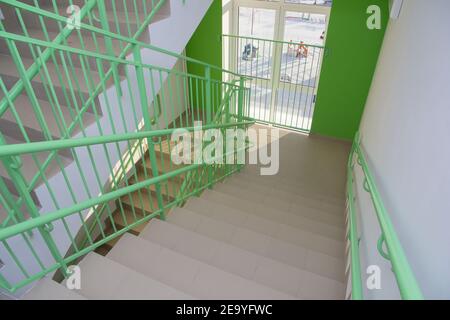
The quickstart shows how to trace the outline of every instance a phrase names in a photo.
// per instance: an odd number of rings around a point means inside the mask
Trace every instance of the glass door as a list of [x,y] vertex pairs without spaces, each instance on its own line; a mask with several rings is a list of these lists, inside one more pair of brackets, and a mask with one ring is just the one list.
[[230,67],[238,73],[247,76],[246,84],[251,90],[250,103],[248,107],[248,115],[258,121],[308,132],[311,126],[311,122],[317,93],[318,81],[323,56],[328,18],[331,1],[303,0],[235,0],[234,17],[234,25],[232,34],[224,36],[226,50],[230,50]]
[[327,16],[323,14],[315,14],[307,12],[303,12],[285,11],[283,17],[283,41],[280,45],[282,50],[277,58],[279,65],[279,76],[275,77],[279,81],[276,85],[277,90],[272,115],[272,122],[284,126],[309,131],[311,127],[312,117],[317,93],[318,81],[324,50],[324,44],[327,22]]
[[272,98],[273,61],[274,49],[273,38],[274,40],[276,29],[276,10],[270,9],[247,7],[241,6],[238,10],[239,14],[238,27],[238,32],[239,38],[236,39],[237,51],[237,73],[248,76],[246,86],[250,88],[249,116],[262,121],[269,121],[271,108]]

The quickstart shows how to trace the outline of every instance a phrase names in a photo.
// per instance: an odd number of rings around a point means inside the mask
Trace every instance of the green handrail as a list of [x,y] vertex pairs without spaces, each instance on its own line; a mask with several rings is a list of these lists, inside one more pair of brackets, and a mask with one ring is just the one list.
[[[144,49],[148,49],[170,56],[203,66],[203,67],[207,67],[220,72],[229,74],[238,78],[242,76],[237,73],[197,59],[173,52],[169,50],[162,48],[137,40],[138,37],[131,38],[103,29],[81,22],[80,23],[80,29],[90,31],[112,39],[125,42],[129,44],[138,46]],[[44,17],[63,23],[66,23],[68,17],[61,16],[25,3],[14,0],[0,0],[0,2],[4,2],[19,8],[38,15]],[[166,0],[160,0],[160,3],[157,8],[159,10]],[[54,44],[60,44],[60,41],[53,41]],[[153,16],[148,19],[151,20]],[[156,10],[153,15],[157,12]],[[91,0],[96,1],[98,0]]]
[[[16,268],[21,278],[13,284],[0,272],[0,287],[14,291],[58,269],[66,275],[67,266],[89,252],[154,217],[163,217],[166,211],[239,170],[241,164],[198,164],[175,168],[171,162],[163,159],[163,148],[168,147],[170,152],[169,136],[178,128],[194,130],[193,124],[196,119],[204,119],[208,123],[201,129],[247,128],[254,121],[236,121],[245,118],[244,111],[248,96],[239,75],[206,63],[138,41],[139,37],[166,0],[152,0],[152,12],[146,12],[145,0],[143,19],[136,1],[123,1],[123,7],[132,5],[137,22],[137,29],[132,31],[128,13],[125,8],[126,31],[122,32],[115,5],[119,4],[111,0],[112,16],[108,16],[104,0],[89,0],[84,8],[78,31],[66,27],[67,17],[59,15],[56,0],[52,0],[54,12],[43,10],[36,1],[32,4],[12,0],[0,0],[13,8],[17,15],[23,34],[0,27],[0,37],[6,41],[19,76],[12,92],[0,77],[0,92],[4,96],[0,102],[0,118],[5,117],[7,110],[11,113],[22,136],[20,144],[7,144],[4,133],[0,133],[0,159],[8,169],[8,177],[20,194],[17,199],[11,197],[4,178],[0,176],[0,204],[7,210],[8,216],[0,228],[0,244],[10,257],[8,263]],[[199,65],[205,70],[204,77],[144,63],[140,55],[142,48]],[[17,108],[18,97],[23,94],[30,100],[42,131],[43,141],[32,140]],[[9,245],[10,238],[20,236],[39,269],[32,272],[27,269],[29,261],[23,261]],[[61,204],[48,176],[47,169],[56,163],[63,182],[61,188],[72,204]],[[31,195],[41,179],[50,200],[46,208],[54,207],[53,212],[40,212]],[[62,152],[72,157],[73,167],[81,179],[81,190],[86,193],[81,200],[72,185],[74,179],[65,168],[61,158]],[[38,18],[44,39],[31,38],[22,11]],[[44,261],[40,250],[29,236],[35,231],[40,232],[54,261]],[[35,176],[27,182],[22,171],[24,156],[30,157],[37,168]],[[70,251],[61,251],[52,231],[60,227],[69,241]],[[25,69],[21,50],[28,47],[34,60],[31,68]],[[98,135],[87,134],[84,116],[89,112],[93,119],[89,125],[97,129]],[[52,38],[46,27],[46,19],[59,25],[59,34]],[[212,70],[230,74],[229,83],[211,77]],[[179,178],[183,178],[183,186],[170,191],[167,185]],[[57,126],[59,138],[54,138],[47,120],[53,120]],[[82,222],[74,235],[68,217]],[[41,80],[43,98],[36,95],[34,83]],[[87,48],[83,39],[86,34],[92,39],[95,49]],[[131,209],[131,222],[125,215],[124,204],[127,200]],[[52,115],[44,114],[41,99],[45,98]],[[78,39],[80,45],[76,47],[69,45],[68,40],[72,36]],[[182,113],[173,119],[175,103],[180,104]],[[102,115],[97,109],[97,97],[102,97]],[[107,169],[108,178],[99,175],[99,166]],[[105,40],[106,52],[100,52],[99,39]],[[117,101],[111,101],[106,89],[117,94]],[[125,117],[125,111],[133,117],[132,130],[128,126],[130,119]],[[27,221],[23,214],[23,203],[30,217]],[[89,178],[97,184],[91,192]],[[81,133],[79,138],[72,138],[76,129]],[[114,219],[121,219],[123,226],[118,227]],[[97,152],[102,158],[103,163],[97,163]],[[125,95],[128,99],[125,106],[121,98]],[[150,162],[148,169],[145,159],[147,155]],[[147,198],[150,208],[143,206]],[[111,106],[112,102],[118,106],[114,111]],[[102,27],[95,27],[93,22],[98,22]],[[71,115],[68,121],[65,116],[68,111]],[[157,201],[156,206],[151,200],[154,196]],[[114,53],[117,42],[120,50]],[[127,59],[127,55],[133,55],[134,59]],[[82,157],[78,150],[86,151]],[[107,231],[107,222],[112,229]]]
[[401,297],[408,300],[420,300],[424,299],[423,295],[405,254],[385,206],[381,197],[361,146],[360,137],[359,132],[355,138],[350,155],[348,166],[348,185],[347,190],[349,210],[351,251],[352,267],[352,290],[353,288],[352,297],[356,299],[362,299],[360,263],[359,258],[359,242],[356,227],[356,222],[354,205],[353,180],[353,172],[355,157],[364,175],[364,188],[370,195],[382,233],[381,238],[384,238],[388,252],[388,256],[384,252],[379,252],[384,258],[388,258],[392,266],[392,270],[395,276]]

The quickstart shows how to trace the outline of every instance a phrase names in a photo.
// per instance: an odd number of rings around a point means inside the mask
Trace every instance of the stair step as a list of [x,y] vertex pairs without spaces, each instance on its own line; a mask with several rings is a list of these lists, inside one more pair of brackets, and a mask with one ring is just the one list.
[[259,192],[257,193],[262,193],[281,197],[282,199],[291,200],[301,199],[301,201],[307,201],[314,205],[324,205],[334,207],[334,206],[341,207],[345,206],[345,197],[338,198],[334,196],[328,196],[319,192],[316,192],[310,188],[294,186],[288,183],[279,183],[275,177],[258,175],[258,176],[247,175],[242,173],[240,173],[233,176],[229,181],[231,185],[235,185],[236,187],[249,188]]
[[[170,179],[160,182],[161,192],[164,198],[168,200],[173,200],[179,193],[182,183],[181,179],[170,178]],[[133,175],[130,180],[130,184],[134,184],[138,181],[144,181],[152,178],[153,176],[150,171],[144,172],[144,170],[139,170],[137,174],[137,179]],[[156,184],[153,184],[148,187],[154,194],[156,191]],[[145,172],[147,175],[146,177]]]
[[[158,153],[155,160],[156,160],[156,166],[158,169],[158,173],[161,174],[174,171],[180,169],[184,167],[184,165],[176,165],[169,159],[168,158],[159,156],[159,151]],[[153,176],[152,173],[152,168],[150,159],[147,152],[145,156],[142,161],[141,166],[145,166],[146,169],[149,175]],[[185,177],[186,174],[182,174],[184,175],[179,175],[173,178],[174,179],[182,181]]]
[[[124,228],[128,225],[132,224],[145,217],[144,216],[141,210],[137,210],[133,213],[131,209],[124,208],[123,212],[118,208],[112,215],[115,226],[119,230]],[[140,234],[149,222],[145,222],[147,223],[142,223],[132,228],[130,232],[136,235]],[[111,242],[112,246],[111,247],[118,241],[117,239],[115,242]],[[125,216],[125,222],[123,221]],[[114,239],[110,241],[114,241],[116,239]]]
[[[84,80],[83,69],[75,67],[73,70],[69,69],[69,79],[66,75],[63,68],[60,64],[55,65],[51,59],[46,62],[47,70],[57,98],[59,103],[62,105],[73,104],[71,99],[67,103],[64,93],[65,89],[70,97],[70,84],[73,84],[75,93],[75,97],[79,107],[83,105],[81,97],[86,101],[89,97],[89,88],[93,89],[100,81],[100,76],[95,71],[95,69],[89,72],[89,76],[92,80],[92,84],[89,84]],[[11,88],[20,78],[18,71],[12,57],[7,54],[0,54],[0,73],[7,88]],[[44,84],[48,83],[44,68],[42,68],[39,74],[32,79],[31,83],[35,94],[38,99],[44,100],[48,100],[48,98]],[[27,70],[32,65],[34,61],[33,59],[22,56],[22,62]],[[75,86],[74,78],[78,79],[78,86]],[[99,107],[97,107],[97,112],[100,112]],[[61,79],[57,76],[61,74]]]
[[250,213],[257,213],[266,217],[272,215],[277,211],[281,218],[286,213],[291,214],[307,218],[336,227],[343,229],[344,227],[344,214],[343,212],[342,217],[317,209],[304,206],[294,205],[288,205],[278,199],[273,199],[257,201],[253,201],[218,191],[219,186],[215,186],[215,189],[207,191],[203,197],[204,200],[209,200],[213,202],[220,203],[236,209]]
[[201,299],[294,299],[294,297],[272,289],[254,282],[219,269],[200,261],[181,254],[168,248],[164,248],[158,244],[149,241],[145,239],[128,234],[125,234],[115,247],[111,251],[108,255],[109,258],[152,278],[156,279],[168,285]]
[[85,300],[86,298],[80,294],[77,290],[70,290],[63,285],[56,282],[49,278],[43,278],[37,282],[31,290],[22,297],[22,300]]
[[214,190],[218,192],[224,193],[244,200],[251,201],[287,211],[291,209],[294,206],[301,206],[307,208],[315,208],[315,209],[342,217],[344,216],[345,207],[340,205],[331,205],[324,202],[315,201],[307,198],[298,196],[290,198],[287,197],[287,195],[281,196],[281,192],[262,192],[253,188],[254,184],[248,185],[244,185],[233,182],[233,178],[231,178],[229,183],[217,186]]
[[120,198],[120,201],[129,208],[133,207],[148,214],[157,211],[158,207],[156,196],[154,192],[149,192],[148,189],[140,189],[140,190],[124,196]]
[[[339,241],[343,241],[345,236],[345,229],[341,228],[312,219],[290,213],[276,210],[257,211],[259,210],[245,211],[237,209],[229,205],[224,204],[207,200],[207,194],[211,191],[207,191],[203,197],[190,200],[185,207],[192,211],[208,215],[218,219],[224,219],[224,221],[239,226],[245,227],[248,225],[259,226],[262,232],[271,232],[270,227],[274,231],[279,228],[279,224],[290,226],[300,231],[312,232],[325,237]],[[211,212],[210,208],[214,208],[214,212]]]
[[344,273],[344,251],[337,250],[333,251],[329,250],[324,244],[317,243],[307,246],[273,237],[254,230],[235,225],[222,221],[182,208],[177,208],[167,215],[167,221],[185,229],[195,232],[207,237],[239,247],[242,249],[279,261],[297,268],[313,272],[338,281],[343,281]]
[[[141,213],[143,212],[147,215],[157,211],[159,207],[156,195],[153,191],[149,192],[148,189],[140,189],[140,196],[138,191],[134,192],[129,195],[122,196],[120,200],[125,208],[131,211],[133,206],[137,212]],[[169,199],[163,195],[163,205],[166,205],[174,201],[171,198]],[[167,214],[168,209],[165,209]]]
[[[71,125],[76,114],[72,114],[67,107],[63,106],[59,108],[55,105],[54,109],[51,104],[45,100],[38,99],[39,106],[50,134],[53,139],[60,139],[64,135],[66,128]],[[43,130],[33,110],[32,104],[26,94],[22,94],[17,97],[14,102],[14,106],[19,118],[23,125],[28,137],[32,141],[38,141],[47,140],[44,135]],[[3,132],[18,141],[25,141],[23,134],[11,109],[8,109],[3,115],[0,122]],[[83,113],[82,121],[85,127],[95,122],[95,116],[89,112]],[[81,129],[77,121],[73,134],[79,133]],[[0,100],[4,97],[0,92]]]
[[[142,22],[145,17],[144,13],[144,9],[141,1],[139,1],[138,18],[136,15],[133,5],[129,5],[125,9],[121,1],[117,1],[115,6],[116,10],[114,14],[111,1],[105,1],[106,8],[110,31],[117,33],[117,28],[116,21],[118,22],[120,34],[127,36],[129,36],[128,31],[128,22],[132,37],[140,25],[138,22]],[[39,29],[42,28],[38,15],[24,11],[23,11],[22,16],[27,23],[27,28],[35,28]],[[60,32],[60,29],[56,20],[50,19],[45,19],[45,24],[48,31],[55,32]],[[63,16],[67,15],[66,10],[71,3],[67,0],[58,1],[58,14]],[[101,28],[101,23],[95,20],[89,21],[88,16],[81,22]],[[50,3],[41,5],[40,9],[55,13],[54,6]],[[81,8],[85,3],[84,1],[71,1],[72,3],[77,5]],[[155,18],[160,20],[165,16],[162,14],[157,14]],[[147,11],[151,10],[151,4],[148,0]],[[89,32],[81,30],[84,33]],[[98,13],[96,13],[96,14],[98,18]]]
[[176,142],[169,139],[165,139],[160,143],[156,143],[154,144],[155,152],[160,153],[162,153],[165,158],[170,160],[170,158],[172,150],[174,149],[177,144]]
[[252,181],[257,181],[259,184],[273,187],[283,191],[290,191],[294,190],[303,193],[309,197],[311,196],[327,199],[338,204],[345,202],[345,198],[344,193],[337,192],[334,190],[327,190],[311,184],[305,183],[303,179],[298,179],[291,177],[287,177],[280,174],[273,176],[261,176],[260,171],[260,166],[254,165],[245,166],[236,177],[238,179],[242,179]]
[[[88,299],[108,299],[110,300],[123,299],[193,299],[190,296],[161,282],[151,278],[113,260],[94,253],[90,253],[81,261],[79,265],[81,272],[81,288],[78,292]],[[135,247],[130,250],[135,251]]]
[[270,287],[288,294],[297,296],[301,292],[310,291],[310,288],[304,288],[303,284],[306,278],[321,279],[321,285],[327,284],[327,290],[330,294],[334,294],[333,298],[341,298],[344,291],[342,282],[329,279],[328,282],[317,274],[291,266],[249,251],[241,249],[236,246],[212,239],[202,235],[167,222],[159,220],[154,220],[145,229],[140,236],[141,237],[183,254],[234,274]]

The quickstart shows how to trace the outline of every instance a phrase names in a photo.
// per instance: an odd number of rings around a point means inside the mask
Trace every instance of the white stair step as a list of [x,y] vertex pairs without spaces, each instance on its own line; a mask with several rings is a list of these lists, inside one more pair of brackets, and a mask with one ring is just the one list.
[[[339,241],[343,241],[345,236],[345,230],[336,226],[324,223],[316,220],[286,212],[275,210],[259,210],[243,211],[222,203],[214,202],[204,199],[204,197],[196,198],[190,200],[185,207],[195,212],[202,213],[211,214],[218,218],[222,218],[226,221],[232,223],[245,227],[248,224],[258,224],[263,227],[262,231],[266,230],[272,223],[288,225],[308,232],[312,232]],[[214,206],[214,212],[208,210]]]
[[35,286],[27,293],[21,298],[24,300],[85,300],[86,298],[80,294],[75,290],[70,290],[66,288],[64,284],[60,284],[56,282],[49,278],[43,278],[37,282]]
[[[131,1],[125,8],[122,1],[108,0],[105,3],[110,29],[113,32],[117,32],[115,16],[117,18],[117,22],[119,22],[120,30],[120,34],[128,36],[127,21],[129,22],[131,31],[133,33],[137,31],[137,29],[140,25],[136,16],[136,11]],[[22,14],[23,19],[27,22],[27,28],[42,28],[37,15],[24,11]],[[85,0],[81,1],[58,0],[59,15],[67,15],[66,8],[72,3],[80,6],[81,7],[85,4]],[[45,19],[47,31],[59,32],[60,30],[57,21],[50,19]],[[141,23],[145,17],[144,10],[143,1],[136,1],[138,18]],[[162,20],[167,14],[163,10],[155,15],[152,23]],[[47,11],[54,13],[55,11],[51,3],[43,3],[40,8]],[[146,6],[147,14],[151,12],[152,0],[146,0]],[[94,20],[93,22],[95,27],[101,27],[101,23]],[[112,1],[116,1],[115,5],[116,11],[115,15],[113,11]],[[86,17],[82,22],[84,23],[91,24]],[[125,11],[127,11],[127,16],[126,18]]]
[[227,272],[190,257],[181,254],[175,251],[145,239],[127,234],[126,233],[108,255],[108,257],[141,273],[147,275],[171,286],[179,289],[201,299],[293,299],[294,297],[272,289],[241,277]]
[[226,243],[254,253],[283,263],[304,270],[316,273],[329,278],[339,281],[343,281],[344,277],[344,252],[336,252],[335,256],[325,253],[290,242],[284,241],[252,230],[228,223],[210,218],[204,215],[185,209],[178,208],[170,213],[167,217],[167,221],[180,227],[197,233],[212,239]]
[[255,165],[248,165],[241,170],[236,176],[236,178],[251,181],[256,181],[262,185],[270,186],[281,190],[291,192],[295,190],[296,193],[301,193],[307,196],[319,197],[319,199],[326,199],[331,202],[334,202],[338,204],[344,202],[344,195],[339,191],[329,188],[326,189],[307,183],[303,180],[291,175],[287,177],[280,174],[272,176],[261,176],[259,166]]
[[[53,85],[57,87],[64,86],[68,88],[69,80],[74,81],[70,79],[67,79],[64,72],[63,66],[61,65],[56,66],[51,59],[46,62],[46,66],[48,70],[49,75]],[[0,65],[1,75],[13,76],[19,78],[17,69],[12,57],[6,54],[1,54]],[[78,79],[79,89],[89,97],[89,84],[84,80],[83,69],[79,68],[74,68],[75,74],[79,80]],[[100,77],[98,73],[94,69],[89,72],[89,76],[92,77],[92,80],[95,86],[100,82]],[[21,57],[24,65],[27,70],[35,61],[31,58],[25,57]],[[42,78],[39,75],[33,78],[33,82],[40,83],[42,82]],[[62,77],[64,82],[61,83],[57,73],[58,68],[63,75]],[[43,79],[47,80],[46,76],[44,72],[44,68],[42,68],[41,74],[43,75]],[[73,70],[69,69],[70,77],[73,77],[72,71]]]
[[[60,64],[54,64],[50,58],[46,63],[48,74],[58,101],[62,105],[74,104],[73,99],[66,100],[64,89],[70,97],[70,83],[72,83],[74,88],[74,93],[75,99],[79,108],[83,103],[83,99],[86,100],[89,98],[89,89],[93,90],[100,81],[100,77],[96,71],[98,69],[92,69],[88,73],[89,77],[93,80],[89,82],[85,81],[82,68],[74,67],[74,69],[69,69],[69,76],[66,76],[64,70]],[[0,55],[0,73],[7,88],[11,88],[20,78],[17,68],[11,56],[4,53]],[[34,92],[37,98],[43,100],[48,100],[49,98],[45,89],[45,86],[48,81],[43,67],[39,74],[31,80]],[[32,65],[34,61],[32,57],[21,56],[25,68],[27,69]],[[107,86],[113,81],[108,80]],[[76,84],[75,78],[78,80],[78,87]],[[59,75],[62,75],[60,80]],[[97,97],[95,101],[97,102]]]
[[259,193],[262,193],[266,195],[279,197],[289,201],[298,199],[303,202],[308,201],[306,202],[312,206],[324,206],[325,208],[330,207],[332,208],[336,206],[339,208],[345,205],[345,197],[338,198],[325,195],[310,189],[295,187],[285,183],[282,184],[273,179],[262,176],[253,176],[237,173],[239,174],[234,175],[228,180],[229,184],[237,187],[248,188]]
[[[58,139],[62,137],[65,132],[63,131],[74,121],[72,120],[76,115],[72,115],[66,106],[61,106],[60,109],[56,106],[54,111],[51,104],[45,100],[38,99],[38,102],[43,115],[44,120],[48,128],[51,135],[54,139]],[[26,94],[22,94],[17,97],[14,102],[15,111],[16,111],[26,131],[28,136],[31,141],[37,141],[46,140],[41,126],[34,112],[30,101]],[[10,109],[4,114],[0,120],[0,125],[9,136],[17,140],[24,141],[24,138],[16,119]],[[86,127],[95,121],[95,116],[87,111],[82,118],[83,123]],[[77,123],[72,134],[75,134],[82,131]],[[0,100],[3,96],[0,92]]]
[[[81,273],[81,288],[80,293],[89,299],[108,299],[112,300],[121,299],[137,299],[141,300],[146,299],[192,299],[192,297],[182,292],[151,278],[115,261],[94,253],[91,253],[83,259],[79,265]],[[139,250],[134,252],[139,254]],[[130,250],[134,251],[135,247]]]
[[239,198],[213,189],[214,190],[209,190],[202,195],[202,199],[225,205],[244,212],[257,214],[266,217],[276,215],[280,217],[280,218],[286,215],[294,215],[318,221],[318,222],[327,224],[344,230],[344,213],[342,217],[319,210],[314,208],[298,206],[297,205],[287,206],[281,202],[278,208],[274,203],[274,201],[268,202],[263,200],[260,202]]
[[245,185],[239,183],[233,182],[233,178],[231,178],[229,183],[218,185],[213,189],[215,191],[227,194],[244,200],[251,201],[275,208],[287,211],[291,209],[294,206],[298,206],[302,208],[313,208],[332,214],[339,216],[343,216],[344,209],[344,205],[334,205],[312,200],[305,197],[287,197],[285,193],[283,197],[283,192],[262,192],[254,188],[253,184]]
[[[159,244],[165,247],[229,272],[289,294],[298,296],[299,292],[304,290],[305,278],[312,278],[316,279],[318,275],[311,272],[294,267],[223,242],[215,240],[167,222],[159,220],[153,220],[139,236]],[[321,284],[328,287],[331,292],[337,288],[343,288],[343,283],[340,287],[335,279],[328,279],[328,285],[324,279]],[[343,290],[336,292],[336,298],[341,298]],[[276,270],[276,272],[268,272],[268,270]]]

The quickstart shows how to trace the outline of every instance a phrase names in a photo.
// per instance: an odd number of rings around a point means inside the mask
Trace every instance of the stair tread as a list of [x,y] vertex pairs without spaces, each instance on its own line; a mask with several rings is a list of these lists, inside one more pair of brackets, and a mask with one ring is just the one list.
[[[167,157],[162,157],[157,154],[156,158],[155,156],[156,163],[159,173],[175,171],[176,170],[184,167],[186,165],[178,165],[174,164],[171,160],[166,158]],[[151,170],[152,170],[151,162],[148,153],[146,153],[146,154],[142,161],[143,161],[143,165],[145,165],[146,169]]]
[[[257,250],[258,253],[264,253],[268,251],[268,246],[279,246],[297,248],[298,252],[304,252],[309,251],[324,255],[343,262],[344,258],[345,243],[310,233],[302,232],[297,229],[282,225],[278,225],[276,232],[267,232],[267,226],[253,225],[253,221],[244,226],[230,223],[216,217],[202,213],[198,213],[186,208],[177,208],[167,215],[167,221],[171,222],[217,240],[223,241],[239,245],[244,249],[247,249],[247,243],[239,243],[239,239],[249,237],[259,241],[254,249],[249,242],[250,248]],[[298,257],[300,261],[293,259],[292,263],[296,263],[300,266],[304,266],[304,261]],[[269,228],[274,225],[268,225]],[[187,220],[192,219],[192,221]]]
[[306,187],[301,186],[301,187],[290,184],[285,181],[282,184],[271,177],[257,176],[240,173],[229,179],[230,184],[243,187],[250,187],[262,193],[279,195],[286,199],[292,199],[299,198],[305,200],[309,200],[313,202],[319,202],[331,206],[345,206],[345,196],[339,197],[324,194],[318,191],[314,191]]
[[113,300],[118,299],[192,299],[192,297],[185,293],[169,286],[157,280],[136,271],[107,257],[104,257],[95,253],[90,253],[79,264],[81,271],[81,288],[80,293],[89,299],[109,299]]
[[[259,210],[245,211],[241,210],[229,205],[212,201],[205,199],[210,191],[206,191],[204,197],[193,199],[188,202],[185,208],[189,209],[198,213],[209,214],[219,219],[223,219],[227,222],[238,225],[246,226],[252,223],[261,225],[261,231],[270,232],[270,228],[275,231],[279,224],[287,225],[302,231],[313,232],[326,237],[339,241],[343,241],[345,236],[345,229],[319,221],[291,213],[278,210],[271,210],[263,211]],[[214,207],[214,212],[210,214],[208,208]]]
[[344,263],[343,259],[344,251],[337,250],[330,253],[310,246],[306,247],[299,244],[272,237],[258,231],[253,230],[230,224],[224,221],[218,221],[201,214],[182,208],[178,208],[167,215],[167,221],[185,229],[193,231],[209,238],[224,242],[252,252],[284,263],[302,269],[304,269],[341,281],[344,274]]
[[[182,181],[179,179],[171,178],[160,182],[161,189],[161,193],[167,198],[168,197],[171,199],[175,198],[178,194],[182,184]],[[147,177],[143,170],[139,170],[137,174],[137,181],[144,181],[149,179],[153,177],[152,173],[147,170]],[[156,184],[149,185],[149,188],[152,192],[156,192]],[[132,176],[130,181],[133,185],[136,181],[136,177]]]
[[124,196],[120,198],[120,201],[130,206],[143,210],[148,213],[151,213],[158,210],[158,203],[154,192],[149,192],[148,189],[140,189],[140,190]]
[[[54,139],[58,139],[62,137],[64,133],[64,129],[70,126],[73,122],[71,113],[67,107],[61,107],[60,110],[56,106],[54,111],[52,105],[47,101],[38,98],[38,102],[47,126],[51,135]],[[42,129],[33,110],[32,105],[26,94],[22,94],[17,97],[14,102],[15,111],[16,111],[31,141],[35,141],[44,140],[44,134],[42,133]],[[5,133],[17,140],[25,140],[22,133],[21,133],[15,117],[9,108],[4,114],[0,120],[0,125],[5,129]],[[83,116],[83,124],[87,126],[95,121],[95,116],[89,112],[86,112]],[[78,123],[74,128],[73,134],[77,134],[81,129]],[[0,92],[0,100],[4,97]]]
[[[161,220],[153,220],[144,230],[139,236],[143,238],[157,243],[165,247],[209,264],[216,267],[270,287],[276,290],[282,291],[288,294],[297,295],[308,288],[302,288],[306,278],[321,278],[323,284],[328,285],[328,291],[335,294],[335,298],[341,297],[343,290],[343,272],[338,280],[329,275],[328,284],[321,274],[314,273],[315,270],[301,269],[247,250],[242,249],[234,245],[213,239],[207,237],[195,232]],[[263,271],[267,269],[276,270],[278,271],[268,274]],[[342,289],[342,291],[335,291],[336,287]]]
[[246,199],[220,191],[217,186],[216,188],[208,191],[203,198],[203,199],[223,204],[241,211],[250,212],[257,212],[262,215],[267,216],[271,215],[274,211],[279,213],[279,215],[283,217],[283,213],[292,214],[311,219],[334,226],[335,227],[343,229],[344,227],[344,213],[340,216],[330,213],[324,211],[319,209],[306,206],[297,205],[290,204],[278,199],[269,198],[258,201],[250,199]]
[[31,290],[22,297],[22,300],[85,300],[86,298],[80,294],[77,290],[70,290],[63,285],[56,282],[49,278],[43,278],[36,283]]
[[[118,209],[112,214],[113,220],[116,226],[116,228],[121,229],[127,226],[128,225],[132,224],[143,218],[144,218],[144,216],[140,210],[135,210],[134,215],[132,210],[130,209],[124,208],[123,212],[122,213],[120,209]],[[148,222],[146,223],[142,223],[132,228],[131,231],[137,234],[138,234],[144,229]],[[115,241],[110,244],[114,245],[118,240]],[[125,217],[125,223],[123,218],[123,217]]]
[[[135,8],[131,5],[126,9],[129,9],[125,11],[122,3],[118,2],[116,5],[116,11],[115,9],[116,17],[114,14],[113,8],[110,1],[105,1],[105,6],[107,14],[108,21],[114,22],[117,15],[117,21],[121,23],[126,23],[127,19],[131,24],[136,24],[138,20],[137,20]],[[151,23],[154,23],[166,17],[168,15],[160,10],[154,16]],[[137,11],[141,23],[146,16],[144,9],[142,8],[142,1],[137,3],[140,5]],[[49,11],[54,13],[54,9],[52,3],[41,5],[41,9]],[[151,11],[153,1],[147,0],[147,16]],[[59,9],[65,8],[70,4],[67,1],[66,4],[59,4]],[[127,18],[125,12],[129,13]],[[72,3],[76,3],[75,1]],[[120,7],[117,6],[120,5]],[[113,25],[110,26],[113,27]]]
[[[18,71],[12,57],[10,55],[4,54],[0,54],[0,72],[3,76],[7,75],[19,79]],[[68,83],[71,82],[64,74],[62,66],[59,66],[59,71],[60,69],[62,76],[63,82],[62,84],[58,76],[57,67],[51,60],[46,61],[46,65],[52,84],[57,87],[69,87]],[[84,79],[83,70],[80,68],[74,67],[75,74],[78,79],[83,79],[83,80],[78,81],[80,91],[88,95],[89,91],[89,86]],[[40,83],[47,82],[47,79],[44,72],[44,68],[42,68],[40,72],[43,77],[44,81],[42,80],[40,75],[35,76],[32,81]],[[94,85],[98,84],[100,81],[100,76],[94,70],[90,70],[89,74],[92,78]],[[33,59],[22,56],[21,58],[24,65],[27,70],[34,62]],[[73,78],[72,70],[70,70],[70,77]]]
[[129,234],[125,234],[115,247],[109,252],[108,257],[135,270],[167,284],[198,298],[205,299],[294,299],[295,297],[278,291],[217,268],[200,261],[184,255],[155,243]]
[[219,185],[213,190],[223,193],[245,200],[249,200],[279,209],[283,209],[288,210],[294,206],[299,206],[307,208],[313,208],[338,216],[343,217],[344,205],[329,204],[322,201],[316,201],[307,197],[295,196],[291,196],[288,194],[276,191],[268,191],[264,192],[261,190],[255,190],[255,184],[245,185],[235,182],[233,178],[226,184]]
[[338,192],[329,190],[325,190],[316,186],[303,182],[303,180],[279,175],[271,176],[260,176],[260,166],[256,165],[248,165],[241,170],[239,174],[234,177],[237,179],[246,179],[250,181],[255,181],[257,180],[259,184],[264,185],[270,185],[281,190],[286,191],[298,190],[302,192],[306,192],[310,195],[314,195],[339,203],[345,202],[345,198],[343,193]]

